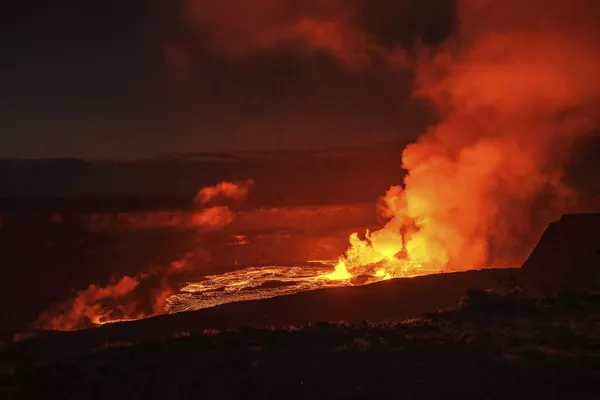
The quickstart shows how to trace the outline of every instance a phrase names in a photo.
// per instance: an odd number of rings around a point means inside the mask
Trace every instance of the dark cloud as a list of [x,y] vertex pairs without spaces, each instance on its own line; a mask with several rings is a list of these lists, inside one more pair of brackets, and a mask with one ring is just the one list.
[[316,147],[369,141],[371,137],[416,136],[430,118],[426,108],[410,98],[412,76],[400,68],[405,62],[405,51],[420,38],[430,42],[440,42],[453,27],[453,1],[323,1],[264,1],[260,7],[249,1],[181,0],[167,2],[158,0],[106,1],[95,5],[63,0],[42,7],[42,2],[5,6],[4,18],[15,22],[4,24],[2,34],[12,43],[1,71],[7,88],[2,95],[2,128],[0,138],[2,156],[141,157],[160,153],[245,148]]
[[381,53],[388,57],[387,51],[377,43],[376,38],[372,37],[359,26],[360,11],[359,2],[336,0],[331,1],[309,0],[304,2],[271,0],[258,3],[246,0],[234,0],[226,2],[215,0],[185,0],[182,12],[182,17],[185,29],[193,33],[200,32],[205,34],[211,48],[216,52],[236,58],[252,53],[286,51],[307,53],[324,51],[330,54],[349,68],[363,68],[372,64],[371,53]]

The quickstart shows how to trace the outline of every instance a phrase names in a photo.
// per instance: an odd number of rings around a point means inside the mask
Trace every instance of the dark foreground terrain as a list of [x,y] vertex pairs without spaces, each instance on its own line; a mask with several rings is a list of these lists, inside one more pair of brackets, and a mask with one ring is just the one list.
[[223,331],[184,332],[167,339],[142,343],[128,342],[108,342],[83,354],[46,364],[37,362],[17,367],[4,364],[0,382],[0,399],[41,398],[79,399],[262,398],[471,398],[502,399],[596,398],[600,390],[600,295],[587,292],[569,293],[538,299],[528,297],[517,291],[504,295],[489,291],[471,290],[456,309],[428,314],[413,320],[375,324],[320,323],[302,327],[247,329]]

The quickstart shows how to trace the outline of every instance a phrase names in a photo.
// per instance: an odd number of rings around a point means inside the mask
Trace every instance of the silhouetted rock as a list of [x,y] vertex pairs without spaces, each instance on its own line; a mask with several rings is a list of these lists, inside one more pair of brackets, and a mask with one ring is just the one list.
[[573,290],[594,290],[600,288],[600,214],[572,214],[565,215],[558,221],[551,223],[542,236],[539,242],[523,266],[523,272],[535,290],[545,293]]

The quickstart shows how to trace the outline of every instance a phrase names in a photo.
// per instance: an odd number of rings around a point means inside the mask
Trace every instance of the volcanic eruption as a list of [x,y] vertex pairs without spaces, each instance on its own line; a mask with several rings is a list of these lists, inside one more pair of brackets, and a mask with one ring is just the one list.
[[600,32],[593,16],[598,4],[592,1],[495,1],[463,0],[458,3],[459,16],[458,33],[439,48],[420,49],[418,60],[414,62],[416,81],[415,96],[431,103],[438,112],[439,121],[403,151],[402,166],[408,172],[403,185],[391,187],[381,202],[381,214],[387,221],[383,229],[367,233],[362,240],[355,234],[350,237],[350,247],[330,279],[344,279],[364,273],[388,277],[417,275],[424,266],[428,271],[464,270],[493,266],[520,266],[544,227],[577,204],[576,194],[563,180],[564,171],[574,142],[597,128],[600,115],[600,82],[596,77],[600,60]]
[[[394,278],[493,267],[519,267],[549,222],[578,207],[577,193],[564,181],[564,172],[570,161],[571,146],[596,128],[600,114],[599,102],[600,88],[594,77],[599,55],[598,30],[588,11],[596,6],[590,1],[558,1],[549,6],[540,1],[501,2],[465,0],[458,2],[458,26],[456,34],[437,47],[419,46],[411,63],[415,78],[414,97],[431,104],[438,114],[438,121],[402,152],[402,167],[408,172],[402,185],[392,186],[380,201],[379,212],[386,222],[381,229],[366,233],[362,239],[357,232],[351,235],[349,249],[339,260],[333,272],[318,273],[316,277],[289,274],[273,266],[210,277],[205,281],[183,288],[189,294],[173,296],[171,300],[175,310],[197,309],[227,302],[269,297],[332,285],[357,285]],[[277,279],[296,282],[284,290],[262,290],[250,293],[244,290],[256,288],[274,275],[284,274]],[[247,27],[250,31],[245,43],[254,49],[254,40],[270,36],[269,47],[277,42],[270,31],[261,36],[258,27]],[[343,64],[349,58],[331,51]],[[224,288],[228,296],[215,294]]]
[[[600,81],[596,78],[600,61],[600,32],[593,11],[599,7],[593,0],[562,0],[550,2],[539,0],[459,0],[456,32],[440,45],[418,45],[399,60],[397,47],[390,50],[362,32],[350,13],[343,18],[333,18],[330,7],[317,19],[287,15],[283,22],[264,14],[265,25],[237,25],[228,12],[214,2],[211,14],[188,10],[187,23],[204,23],[204,29],[215,30],[213,45],[227,57],[238,57],[257,51],[267,51],[285,41],[293,41],[301,52],[327,51],[350,71],[371,67],[373,54],[387,59],[386,69],[411,67],[414,77],[414,97],[431,105],[437,113],[437,122],[404,150],[400,166],[407,171],[403,184],[391,187],[381,199],[378,209],[385,222],[381,229],[350,236],[350,246],[334,267],[315,265],[288,269],[268,265],[208,276],[202,281],[174,288],[166,278],[186,264],[185,260],[135,277],[124,277],[108,287],[91,286],[80,293],[63,314],[46,313],[39,318],[47,329],[72,329],[81,326],[84,319],[96,324],[121,319],[138,318],[164,312],[174,312],[215,306],[229,302],[277,296],[324,287],[356,285],[394,278],[493,267],[519,267],[549,222],[578,207],[577,193],[563,179],[572,154],[571,147],[597,128],[600,117]],[[251,182],[239,184],[224,182],[199,192],[196,201],[202,210],[195,217],[198,226],[218,228],[232,222],[235,213],[221,201],[243,202]],[[140,313],[136,301],[126,300],[142,279],[157,278],[152,310]],[[281,11],[280,3],[268,2],[274,13]],[[107,306],[107,299],[119,298],[115,306]],[[237,1],[245,11],[251,2]],[[319,7],[322,2],[310,2],[311,7]],[[203,5],[204,1],[185,3]]]

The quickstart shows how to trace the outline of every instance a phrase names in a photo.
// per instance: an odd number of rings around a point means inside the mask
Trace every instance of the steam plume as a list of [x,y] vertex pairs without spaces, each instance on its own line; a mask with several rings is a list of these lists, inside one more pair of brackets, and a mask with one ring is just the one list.
[[576,200],[575,192],[563,182],[564,168],[568,164],[571,144],[596,128],[600,119],[600,81],[597,76],[600,59],[600,34],[597,21],[599,7],[597,2],[585,0],[563,0],[550,2],[535,0],[485,1],[479,0],[460,0],[459,5],[460,25],[456,36],[449,39],[441,49],[424,49],[416,65],[416,96],[430,102],[438,110],[439,121],[402,153],[403,168],[409,171],[403,186],[392,187],[383,199],[382,212],[389,222],[383,229],[368,235],[364,242],[355,237],[345,263],[351,272],[358,273],[362,262],[390,261],[396,268],[392,273],[400,274],[394,260],[400,258],[440,270],[480,268],[492,264],[518,266],[531,248],[544,226],[574,205]]

